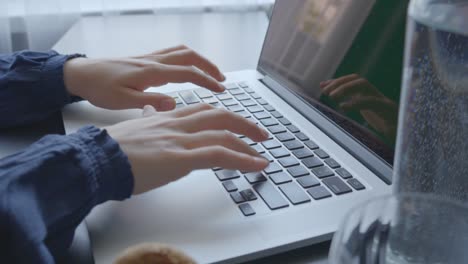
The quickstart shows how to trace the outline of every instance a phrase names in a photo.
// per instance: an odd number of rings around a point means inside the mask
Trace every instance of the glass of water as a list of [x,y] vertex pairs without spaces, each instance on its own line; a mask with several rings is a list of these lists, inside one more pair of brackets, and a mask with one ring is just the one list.
[[402,194],[397,196],[386,196],[364,203],[350,211],[343,221],[339,229],[334,235],[330,251],[329,260],[331,264],[451,264],[468,263],[468,207],[461,203],[430,194]]

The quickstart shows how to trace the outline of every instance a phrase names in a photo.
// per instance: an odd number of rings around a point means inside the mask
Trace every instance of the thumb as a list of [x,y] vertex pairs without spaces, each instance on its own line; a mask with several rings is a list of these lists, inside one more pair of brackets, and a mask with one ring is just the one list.
[[161,93],[143,92],[129,89],[128,92],[130,93],[127,97],[127,102],[138,107],[142,109],[145,105],[149,105],[153,107],[158,111],[167,111],[175,109],[175,100],[170,96]]
[[153,115],[158,112],[156,110],[153,106],[149,105],[145,105],[143,108],[142,115],[144,117],[148,117]]

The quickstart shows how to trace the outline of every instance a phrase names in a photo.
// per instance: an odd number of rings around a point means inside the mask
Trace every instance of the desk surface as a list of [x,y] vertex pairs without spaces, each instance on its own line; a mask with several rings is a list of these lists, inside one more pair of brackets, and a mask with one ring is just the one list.
[[[246,13],[218,13],[167,15],[145,15],[110,17],[84,17],[68,31],[53,48],[61,53],[86,53],[89,57],[130,56],[137,55],[180,44],[185,44],[202,54],[219,66],[221,70],[225,72],[256,68],[268,23],[267,15],[262,12],[250,12]],[[305,264],[303,263],[318,264],[327,263],[327,258],[329,243],[324,243],[308,247],[250,262],[250,264],[278,263]]]

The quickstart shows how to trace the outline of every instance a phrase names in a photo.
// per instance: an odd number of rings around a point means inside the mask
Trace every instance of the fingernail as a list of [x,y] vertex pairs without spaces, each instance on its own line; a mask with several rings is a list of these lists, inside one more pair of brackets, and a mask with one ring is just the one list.
[[264,129],[262,129],[262,132],[261,130],[263,136],[266,138],[270,137],[269,136],[269,132]]
[[218,86],[221,91],[225,91],[226,89],[224,85],[220,84],[218,84]]
[[269,161],[267,160],[266,159],[262,157],[263,158],[259,157],[255,157],[253,158],[255,163],[257,163],[262,164],[262,165],[267,163]]
[[175,100],[173,99],[164,99],[161,104],[161,108],[164,110],[172,110],[175,106]]

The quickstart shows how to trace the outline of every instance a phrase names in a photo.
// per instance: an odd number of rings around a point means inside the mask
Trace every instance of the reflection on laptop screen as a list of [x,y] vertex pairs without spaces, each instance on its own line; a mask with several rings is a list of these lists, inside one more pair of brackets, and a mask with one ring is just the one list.
[[392,164],[396,133],[403,55],[405,25],[407,1],[343,0],[277,0],[274,9],[259,64],[259,69],[294,91],[328,118],[390,164]]

